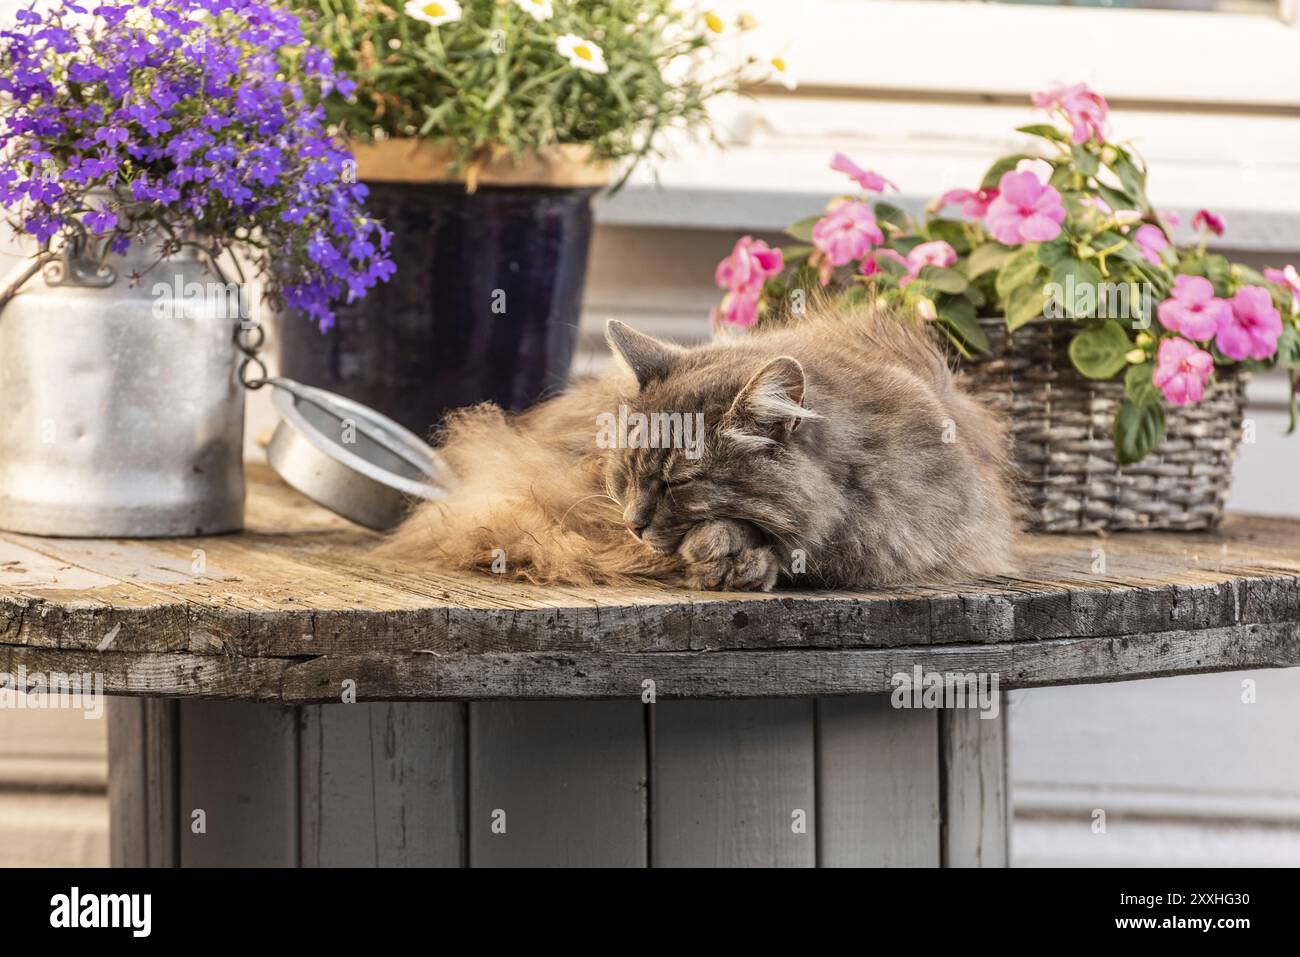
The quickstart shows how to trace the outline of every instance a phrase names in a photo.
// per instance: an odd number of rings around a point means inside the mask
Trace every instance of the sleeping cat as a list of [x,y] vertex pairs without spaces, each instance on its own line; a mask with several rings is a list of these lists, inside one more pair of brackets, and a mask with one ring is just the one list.
[[608,374],[574,383],[566,393],[513,417],[488,404],[455,413],[444,429],[440,450],[460,480],[447,498],[419,506],[384,549],[414,563],[487,570],[538,583],[618,583],[641,578],[700,589],[769,590],[780,580],[807,587],[859,587],[975,577],[1008,572],[1014,516],[1004,424],[958,387],[927,333],[867,305],[847,313],[823,307],[794,325],[687,349],[646,336],[612,319],[605,333],[618,363]]

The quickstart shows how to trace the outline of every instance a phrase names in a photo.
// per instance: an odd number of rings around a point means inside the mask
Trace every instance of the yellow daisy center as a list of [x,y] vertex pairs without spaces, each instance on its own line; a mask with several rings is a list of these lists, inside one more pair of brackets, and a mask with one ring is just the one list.
[[586,61],[592,61],[594,58],[590,47],[585,44],[577,44],[573,49],[574,55]]
[[421,9],[424,14],[431,17],[437,17],[445,15],[447,11],[445,7],[441,4],[436,2],[427,2]]
[[786,63],[782,57],[775,57],[770,61],[773,68],[779,72],[784,73],[786,70]]
[[724,29],[724,23],[718,15],[712,12],[706,12],[704,18],[707,28],[716,34],[721,34]]

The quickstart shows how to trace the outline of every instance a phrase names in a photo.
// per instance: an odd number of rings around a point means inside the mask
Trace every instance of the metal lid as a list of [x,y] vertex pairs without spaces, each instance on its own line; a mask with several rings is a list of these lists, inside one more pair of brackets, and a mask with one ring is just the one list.
[[352,521],[376,530],[387,530],[399,524],[414,500],[435,500],[445,495],[453,480],[451,472],[434,449],[400,424],[368,407],[327,391],[279,377],[266,380],[275,390],[273,405],[281,418],[266,452],[271,467],[291,486],[319,504]]

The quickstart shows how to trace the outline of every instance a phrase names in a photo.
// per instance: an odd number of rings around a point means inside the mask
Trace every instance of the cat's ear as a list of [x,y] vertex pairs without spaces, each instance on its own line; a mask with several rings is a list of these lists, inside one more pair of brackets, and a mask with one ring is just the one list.
[[796,429],[804,418],[820,417],[803,406],[806,384],[806,378],[801,364],[792,357],[782,356],[770,361],[752,377],[737,395],[727,414],[728,428],[741,433],[777,441],[785,440]]
[[606,338],[614,355],[632,372],[641,388],[654,379],[663,377],[677,358],[684,352],[682,348],[638,332],[626,324],[611,318],[606,325]]

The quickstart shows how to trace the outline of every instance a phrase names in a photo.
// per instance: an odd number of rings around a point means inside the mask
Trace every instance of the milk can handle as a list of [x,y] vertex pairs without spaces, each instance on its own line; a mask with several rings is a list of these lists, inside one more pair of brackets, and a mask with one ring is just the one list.
[[17,293],[21,287],[42,269],[47,262],[54,258],[54,254],[43,254],[36,257],[29,262],[19,264],[6,275],[0,282],[0,313],[4,307]]
[[0,289],[0,311],[14,297],[24,284],[39,272],[45,271],[47,285],[71,285],[104,288],[114,285],[117,278],[116,272],[104,263],[88,262],[82,258],[83,247],[81,242],[69,241],[58,252],[45,248],[27,263],[20,264],[6,276]]

